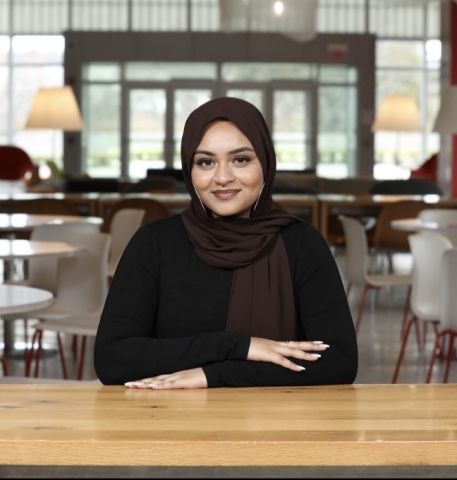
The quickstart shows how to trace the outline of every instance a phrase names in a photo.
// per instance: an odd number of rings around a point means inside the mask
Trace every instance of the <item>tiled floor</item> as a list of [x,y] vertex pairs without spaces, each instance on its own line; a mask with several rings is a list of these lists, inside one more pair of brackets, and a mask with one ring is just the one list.
[[[363,320],[358,337],[359,359],[359,369],[356,383],[390,383],[400,346],[400,332],[402,317],[402,310],[406,292],[405,288],[395,289],[391,288],[373,293]],[[419,352],[414,334],[411,335],[398,382],[403,383],[421,383],[425,381],[426,372],[433,341],[433,335],[430,330],[425,350]],[[50,355],[42,363],[41,376],[49,378],[61,378],[61,370],[57,355]],[[22,359],[9,359],[10,375],[23,375],[24,363]],[[406,257],[396,257],[396,269],[408,269],[410,259]],[[70,350],[70,343],[67,338],[66,347],[69,371],[72,376],[75,371]],[[444,366],[438,361],[434,373],[433,382],[441,381]],[[351,309],[355,312],[360,290],[351,291],[350,301]],[[449,381],[457,382],[457,361],[453,361]],[[48,348],[55,348],[55,334],[49,334],[45,339]],[[22,341],[22,322],[16,322],[17,339]],[[343,256],[337,252],[337,258],[342,272],[344,271]]]

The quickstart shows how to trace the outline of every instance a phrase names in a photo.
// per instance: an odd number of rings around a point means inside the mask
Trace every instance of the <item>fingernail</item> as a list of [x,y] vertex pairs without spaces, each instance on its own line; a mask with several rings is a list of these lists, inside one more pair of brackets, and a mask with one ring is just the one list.
[[327,344],[321,344],[321,347],[328,348],[329,348],[329,345]]
[[302,366],[297,365],[297,367],[298,367],[300,371],[302,371],[306,370],[306,368]]
[[313,358],[317,358],[315,359],[321,358],[321,355],[319,354],[312,353],[314,354],[310,354]]
[[314,341],[311,343],[316,344],[321,344],[324,342],[320,341]]

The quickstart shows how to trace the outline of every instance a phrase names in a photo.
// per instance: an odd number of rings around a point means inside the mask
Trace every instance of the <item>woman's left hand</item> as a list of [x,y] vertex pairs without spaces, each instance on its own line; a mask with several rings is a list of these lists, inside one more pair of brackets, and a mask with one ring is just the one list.
[[180,371],[170,374],[166,374],[125,383],[125,386],[129,388],[150,389],[194,389],[207,388],[207,380],[202,368],[196,368],[188,370]]

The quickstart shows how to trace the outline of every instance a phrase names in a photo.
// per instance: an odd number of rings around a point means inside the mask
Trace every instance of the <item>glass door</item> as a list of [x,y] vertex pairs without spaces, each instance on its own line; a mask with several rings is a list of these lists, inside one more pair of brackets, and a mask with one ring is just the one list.
[[316,165],[317,112],[316,107],[316,87],[314,83],[308,82],[282,81],[284,82],[272,82],[270,88],[270,98],[272,114],[272,132],[277,158],[278,169],[285,170],[295,170],[314,169]]
[[166,88],[147,88],[141,87],[128,89],[126,116],[127,130],[125,153],[126,162],[122,162],[123,170],[127,170],[124,174],[131,178],[145,178],[147,168],[163,168],[165,164],[166,115],[167,109]]

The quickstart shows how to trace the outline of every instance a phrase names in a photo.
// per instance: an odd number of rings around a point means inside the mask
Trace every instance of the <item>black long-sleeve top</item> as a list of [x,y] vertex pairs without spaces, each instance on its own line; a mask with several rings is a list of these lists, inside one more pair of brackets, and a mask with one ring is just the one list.
[[283,227],[281,233],[288,255],[301,331],[300,340],[319,340],[331,345],[316,362],[291,359],[296,363],[307,367],[304,372],[295,372],[275,364],[246,360],[251,337],[240,333],[226,332],[225,328],[233,270],[210,267],[198,258],[179,215],[151,223],[140,228],[130,241],[117,267],[100,321],[95,344],[95,369],[103,384],[116,384],[202,366],[209,387],[223,387],[341,384],[354,382],[357,370],[357,347],[353,323],[341,279],[334,259],[325,241],[317,230],[307,223],[299,222]]

